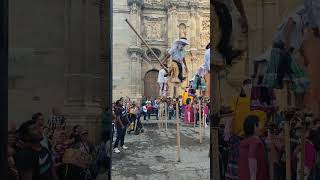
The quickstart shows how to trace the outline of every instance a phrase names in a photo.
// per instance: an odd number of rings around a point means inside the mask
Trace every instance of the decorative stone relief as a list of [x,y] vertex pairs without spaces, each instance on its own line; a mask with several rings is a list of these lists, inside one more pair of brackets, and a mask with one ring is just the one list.
[[200,38],[201,48],[205,48],[205,47],[208,43],[210,40],[210,17],[204,16],[206,17],[202,17],[201,24]]
[[144,24],[143,29],[144,27],[143,34],[147,40],[154,40],[163,41],[165,37],[164,38],[165,32],[165,22],[163,17],[158,17],[156,18],[152,17],[148,17],[146,16],[144,20]]

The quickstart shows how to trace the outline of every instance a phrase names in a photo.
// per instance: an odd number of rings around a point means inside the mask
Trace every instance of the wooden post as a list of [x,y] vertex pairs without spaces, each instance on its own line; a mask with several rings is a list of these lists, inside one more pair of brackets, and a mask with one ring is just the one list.
[[168,117],[168,113],[167,108],[168,110],[167,102],[165,102],[165,129],[167,132],[167,125]]
[[300,173],[299,171],[300,180],[304,180],[305,175],[304,168],[305,167],[304,164],[305,157],[304,159],[305,149],[305,144],[306,128],[305,119],[303,119],[302,126],[301,144],[300,162]]
[[202,143],[202,116],[201,105],[201,101],[200,98],[198,102],[199,104],[199,135],[200,143]]
[[194,117],[194,129],[195,131],[196,123],[196,105],[193,105]]
[[164,116],[163,111],[164,109],[163,108],[164,104],[162,102],[160,105],[160,110],[159,114],[160,118],[161,129],[163,129],[164,126],[163,123],[164,125],[163,120],[164,117],[163,114]]
[[179,101],[177,101],[176,104],[176,118],[177,134],[177,161],[180,162],[181,162],[180,153],[180,125],[179,110]]
[[290,139],[290,122],[287,120],[286,120],[284,125],[285,135],[285,146],[286,162],[286,180],[291,180],[291,156]]

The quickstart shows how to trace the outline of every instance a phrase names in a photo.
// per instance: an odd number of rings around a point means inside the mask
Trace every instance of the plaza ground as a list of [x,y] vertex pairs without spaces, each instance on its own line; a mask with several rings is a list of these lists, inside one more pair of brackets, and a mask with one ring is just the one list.
[[185,127],[181,124],[181,162],[177,162],[176,125],[175,120],[169,121],[167,131],[164,129],[159,129],[158,120],[142,121],[144,126],[145,132],[138,135],[126,134],[125,144],[130,148],[127,150],[121,150],[120,154],[113,153],[112,172],[112,180],[192,180],[210,179],[210,160],[208,156],[209,148],[209,128],[205,128],[205,131],[202,144],[200,144],[199,135],[199,127],[194,128],[193,125],[189,127]]

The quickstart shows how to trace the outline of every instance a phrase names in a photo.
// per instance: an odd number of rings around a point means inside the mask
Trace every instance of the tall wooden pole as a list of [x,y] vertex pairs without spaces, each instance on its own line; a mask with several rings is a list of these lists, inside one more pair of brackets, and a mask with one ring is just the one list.
[[162,68],[165,68],[163,69],[168,70],[162,63],[157,55],[142,37],[135,29],[130,22],[126,19],[125,20],[129,26],[135,33],[139,38],[146,46],[157,60],[160,64]]
[[196,123],[196,111],[197,113],[196,109],[196,105],[194,103],[193,107],[194,115],[194,129],[195,131]]
[[199,135],[200,143],[202,143],[202,115],[201,104],[201,100],[200,99],[198,100],[199,106]]
[[287,120],[286,120],[284,125],[285,135],[285,146],[286,162],[286,180],[291,180],[291,157],[290,140],[290,122]]
[[181,162],[180,153],[180,125],[179,110],[179,101],[177,101],[176,104],[176,124],[177,128],[176,126],[177,130],[176,128],[177,132],[177,137],[176,135],[177,141],[177,161],[180,162]]
[[167,100],[165,103],[165,130],[167,131],[168,115],[168,109]]
[[303,119],[302,126],[301,144],[300,162],[300,173],[299,171],[300,180],[304,180],[305,174],[304,170],[305,164],[304,166],[305,156],[305,142],[306,130],[306,126],[305,119]]

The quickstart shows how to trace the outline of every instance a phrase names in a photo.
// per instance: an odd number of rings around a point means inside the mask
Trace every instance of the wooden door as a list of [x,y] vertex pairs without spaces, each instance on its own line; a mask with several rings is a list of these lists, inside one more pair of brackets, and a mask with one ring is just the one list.
[[148,72],[147,72],[144,79],[144,96],[147,97],[157,97],[159,96],[159,92],[160,88],[158,82],[157,84],[158,74],[159,72],[156,70],[152,70]]

